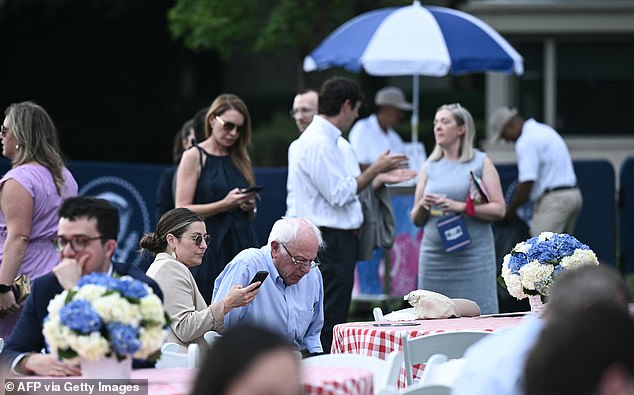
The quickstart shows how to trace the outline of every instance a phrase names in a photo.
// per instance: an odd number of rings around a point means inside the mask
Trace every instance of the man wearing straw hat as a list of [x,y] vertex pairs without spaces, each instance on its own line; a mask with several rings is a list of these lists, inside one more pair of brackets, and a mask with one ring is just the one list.
[[569,151],[562,137],[552,127],[531,119],[526,120],[518,114],[517,110],[506,107],[495,109],[490,118],[490,129],[495,140],[502,138],[507,141],[515,142],[515,150],[518,162],[518,174],[519,186],[506,210],[506,220],[515,217],[517,208],[529,200],[535,203],[530,228],[531,235],[536,236],[545,231],[572,234],[582,205],[582,195],[577,185],[577,181]]

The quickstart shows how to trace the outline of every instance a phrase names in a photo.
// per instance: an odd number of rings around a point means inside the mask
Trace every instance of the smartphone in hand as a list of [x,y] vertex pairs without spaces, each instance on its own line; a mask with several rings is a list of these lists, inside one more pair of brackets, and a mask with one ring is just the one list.
[[[258,281],[262,283],[265,280],[269,273],[266,271],[258,271],[254,276],[249,285],[250,285]],[[259,288],[259,286],[255,288]]]
[[245,188],[241,188],[240,191],[242,193],[247,193],[258,192],[262,190],[263,188],[263,186],[259,185],[256,185]]

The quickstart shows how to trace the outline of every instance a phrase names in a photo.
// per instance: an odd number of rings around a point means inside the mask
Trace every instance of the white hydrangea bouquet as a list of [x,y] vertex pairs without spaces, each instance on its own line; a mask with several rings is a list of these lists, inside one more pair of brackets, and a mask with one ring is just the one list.
[[591,249],[571,235],[548,232],[543,232],[537,237],[533,237],[523,242],[518,243],[504,258],[502,266],[502,278],[509,294],[518,299],[523,299],[529,296],[541,295],[542,302],[549,293],[549,289],[558,275],[565,271],[584,265],[598,265],[599,261]]
[[116,278],[103,273],[92,273],[82,277],[76,286],[72,289],[64,291],[51,300],[48,306],[48,316],[43,325],[43,333],[52,353],[72,363],[79,363],[81,359],[91,361],[114,356],[120,361],[130,356],[137,359],[155,359],[160,353],[160,348],[164,341],[167,318],[160,299],[147,284],[128,276]]

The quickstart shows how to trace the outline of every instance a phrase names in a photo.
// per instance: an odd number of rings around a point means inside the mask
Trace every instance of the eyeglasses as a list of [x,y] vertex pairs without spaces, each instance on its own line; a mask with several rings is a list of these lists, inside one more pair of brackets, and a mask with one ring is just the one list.
[[244,131],[244,125],[237,125],[231,122],[224,121],[220,116],[216,115],[215,118],[222,126],[225,132],[229,133],[235,129],[236,129],[239,134],[243,133]]
[[200,246],[204,240],[208,246],[211,240],[211,235],[207,234],[201,235],[203,234],[194,234],[196,235],[191,235],[186,238],[188,238],[194,241],[196,246]]
[[68,239],[62,236],[58,236],[54,241],[54,244],[57,250],[61,251],[70,243],[71,248],[74,252],[78,253],[83,251],[91,241],[105,238],[101,236],[91,237],[83,236],[79,236]]
[[295,117],[297,113],[301,113],[303,115],[316,112],[316,110],[311,108],[301,107],[303,108],[296,108],[289,110],[289,113],[292,119],[293,118]]
[[297,265],[301,265],[306,268],[310,268],[311,269],[318,266],[320,263],[317,258],[310,260],[303,258],[297,258],[292,255],[283,243],[280,243],[287,253],[291,258],[293,264]]
[[4,125],[1,125],[0,128],[0,134],[3,138],[8,133],[9,129],[9,128]]

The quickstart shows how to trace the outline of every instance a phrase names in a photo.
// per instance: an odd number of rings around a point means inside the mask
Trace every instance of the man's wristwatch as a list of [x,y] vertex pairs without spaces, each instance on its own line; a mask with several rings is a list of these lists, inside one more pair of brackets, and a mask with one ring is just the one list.
[[0,293],[6,293],[10,291],[11,290],[11,286],[10,285],[0,284]]

